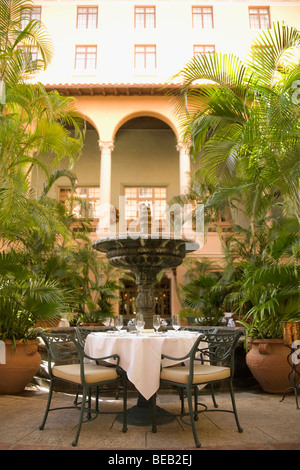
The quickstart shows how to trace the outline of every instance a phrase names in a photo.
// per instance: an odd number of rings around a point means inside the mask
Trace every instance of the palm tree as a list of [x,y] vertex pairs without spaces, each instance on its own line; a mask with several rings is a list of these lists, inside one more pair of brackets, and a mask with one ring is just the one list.
[[[38,320],[50,318],[70,310],[75,295],[69,296],[71,285],[64,286],[59,276],[49,276],[49,270],[45,269],[47,259],[45,253],[50,257],[58,244],[67,253],[72,245],[73,235],[70,229],[70,217],[63,205],[47,196],[48,191],[55,179],[62,175],[69,177],[73,186],[77,180],[70,170],[82,147],[84,131],[81,118],[75,107],[74,99],[60,96],[57,92],[48,93],[41,84],[29,84],[25,81],[33,72],[46,67],[51,57],[51,42],[39,21],[31,20],[32,0],[2,0],[0,10],[0,83],[5,85],[5,98],[0,107],[0,236],[1,244],[0,267],[0,337],[13,339],[28,338],[34,335],[34,326]],[[39,196],[31,187],[31,171],[36,164],[45,171],[47,183]],[[69,168],[52,173],[45,163],[46,154],[54,164],[65,157],[69,160]],[[29,49],[35,45],[41,58],[33,61]]]
[[[6,101],[1,105],[0,122],[0,231],[3,242],[20,241],[24,244],[29,233],[37,232],[40,238],[67,234],[67,227],[62,222],[59,205],[45,197],[46,188],[40,198],[35,195],[30,183],[31,171],[36,164],[46,173],[47,182],[49,186],[54,175],[45,163],[45,155],[50,156],[53,165],[63,158],[69,159],[69,167],[72,168],[75,160],[79,157],[83,142],[84,130],[83,121],[76,109],[74,99],[61,96],[56,91],[48,93],[41,84],[26,84],[24,79],[40,67],[46,67],[51,57],[51,42],[40,22],[36,20],[31,20],[33,1],[15,0],[5,0],[1,3],[0,14],[0,66],[1,80],[6,84]],[[38,49],[41,59],[27,67],[25,52],[23,46],[30,47],[34,46]],[[70,175],[69,170],[64,171]]]
[[[53,49],[51,41],[45,29],[39,20],[31,20],[31,13],[33,5],[33,0],[2,0],[0,11],[0,81],[5,83],[7,88],[12,88],[29,75],[40,69],[45,69],[51,58]],[[31,47],[36,47],[40,58],[36,60],[32,60],[31,51]]]
[[[53,164],[65,157],[69,159],[71,167],[79,154],[82,146],[83,132],[83,121],[76,108],[73,98],[63,97],[56,91],[48,93],[41,84],[29,84],[26,80],[39,70],[46,68],[51,59],[52,53],[52,43],[45,29],[40,21],[31,19],[31,13],[34,4],[32,0],[2,0],[0,11],[0,84],[5,86],[5,99],[1,106],[0,118],[1,122],[0,173],[4,170],[11,172],[15,166],[25,166],[27,172],[25,176],[30,173],[33,164],[38,164],[46,169],[42,157],[47,154],[53,154]],[[30,51],[34,46],[37,50],[39,59],[30,60]]]
[[207,182],[215,186],[216,190],[210,203],[216,205],[226,199],[230,201],[241,200],[255,234],[255,220],[265,216],[270,208],[280,197],[285,208],[291,210],[299,220],[300,207],[299,188],[300,120],[300,105],[294,101],[294,84],[300,77],[299,59],[295,60],[292,53],[300,44],[300,33],[297,29],[278,24],[271,30],[264,31],[252,44],[249,61],[245,63],[233,55],[212,54],[195,56],[178,75],[183,84],[179,94],[175,96],[176,111],[181,119],[185,138],[191,142],[194,157],[198,159]]
[[[300,77],[299,57],[300,31],[278,23],[273,29],[262,32],[252,44],[249,60],[245,62],[232,55],[213,54],[194,57],[178,75],[183,83],[179,93],[174,96],[175,109],[181,121],[185,139],[191,143],[193,157],[198,160],[201,171],[201,182],[211,189],[205,202],[206,213],[217,211],[227,204],[232,208],[242,209],[249,221],[249,228],[234,226],[233,232],[223,237],[225,268],[222,278],[211,290],[227,295],[223,303],[241,313],[248,313],[246,325],[253,336],[282,337],[282,320],[299,319],[298,298],[299,252],[296,248],[295,237],[299,230],[300,212],[299,184],[300,130],[300,107],[295,97],[295,85]],[[203,194],[193,189],[188,197],[201,201]]]

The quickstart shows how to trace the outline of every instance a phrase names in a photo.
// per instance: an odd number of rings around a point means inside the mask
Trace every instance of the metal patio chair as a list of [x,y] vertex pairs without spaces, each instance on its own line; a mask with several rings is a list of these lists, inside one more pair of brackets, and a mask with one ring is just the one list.
[[[193,434],[196,447],[201,447],[197,434],[195,423],[198,419],[198,414],[204,412],[211,411],[228,412],[234,414],[237,427],[239,432],[243,431],[240,425],[236,407],[232,381],[234,372],[234,353],[238,340],[242,334],[242,330],[232,331],[221,330],[212,333],[206,332],[199,335],[191,350],[186,356],[178,358],[165,355],[162,355],[162,359],[166,358],[172,360],[177,363],[181,361],[188,362],[186,366],[178,365],[180,366],[163,367],[161,371],[161,381],[171,385],[182,390],[182,396],[186,392],[188,407],[188,413],[185,413],[183,405],[181,407],[181,420],[185,416],[189,415],[190,421],[189,423],[192,427]],[[208,409],[206,405],[198,403],[198,385],[213,385],[222,381],[228,381],[232,406],[232,410],[224,410],[218,409],[216,403],[214,409]],[[201,347],[200,343],[206,343],[205,347]],[[192,397],[194,391],[194,408]],[[202,406],[201,410],[197,407]]]
[[[91,420],[91,416],[94,412],[96,418],[98,414],[103,414],[116,413],[111,411],[101,411],[91,408],[91,389],[112,383],[122,383],[124,392],[123,397],[123,425],[122,432],[127,432],[127,382],[119,367],[119,356],[115,354],[110,356],[98,358],[93,358],[85,354],[84,350],[79,341],[72,336],[65,333],[47,333],[41,332],[39,335],[45,344],[48,354],[48,367],[50,379],[50,384],[47,405],[42,423],[38,429],[43,430],[50,411],[73,408],[79,410],[79,420],[76,434],[72,446],[77,445],[82,425],[85,413],[87,414],[87,422]],[[82,386],[82,400],[81,405],[75,402],[73,406],[50,408],[54,382],[60,380]],[[90,361],[104,361],[110,359],[115,359],[115,367],[107,367]]]
[[[105,329],[90,328],[80,327],[76,327],[75,329],[75,333],[78,340],[81,346],[84,348],[87,336],[92,333],[98,332],[102,333],[108,330],[109,330],[109,328]],[[120,392],[123,388],[124,387],[120,384],[122,383],[117,383],[117,387],[115,390],[115,399],[117,400],[119,397]],[[96,391],[96,409],[98,409],[98,405],[99,389],[97,386]],[[122,376],[124,373],[124,380],[127,380],[126,372],[120,368],[119,372]],[[105,366],[109,367],[113,367],[113,364],[110,364],[106,362]],[[98,361],[97,361],[98,365],[104,365]],[[76,401],[78,397],[78,392],[76,396]]]

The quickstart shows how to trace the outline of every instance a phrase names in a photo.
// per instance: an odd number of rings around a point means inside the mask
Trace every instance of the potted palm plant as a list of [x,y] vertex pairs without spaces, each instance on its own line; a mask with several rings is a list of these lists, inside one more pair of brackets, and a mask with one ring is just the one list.
[[5,359],[0,365],[0,394],[14,394],[21,393],[39,369],[41,357],[38,351],[38,342],[36,338],[37,330],[35,326],[38,321],[53,320],[65,313],[67,307],[66,294],[54,281],[47,281],[43,278],[36,276],[25,267],[23,254],[11,250],[7,252],[2,252],[0,256],[0,339],[5,345]]
[[290,220],[290,225],[278,232],[278,228],[265,229],[265,236],[257,234],[256,247],[260,252],[260,256],[256,256],[255,263],[247,260],[240,261],[238,266],[240,277],[232,286],[232,291],[225,299],[235,307],[237,313],[243,314],[243,319],[237,321],[246,329],[246,345],[248,352],[246,356],[246,362],[253,375],[264,391],[272,393],[281,393],[289,386],[288,375],[290,368],[287,362],[288,351],[283,341],[283,323],[300,320],[299,297],[299,268],[297,252],[298,234],[293,232],[294,224]]

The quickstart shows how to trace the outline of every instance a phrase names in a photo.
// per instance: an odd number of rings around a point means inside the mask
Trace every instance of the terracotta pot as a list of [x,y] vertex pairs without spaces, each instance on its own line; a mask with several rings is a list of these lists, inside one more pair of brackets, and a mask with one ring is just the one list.
[[17,341],[16,350],[14,353],[11,341],[7,340],[4,342],[6,346],[6,364],[0,364],[0,394],[16,395],[23,392],[25,388],[30,382],[39,369],[41,362],[41,356],[38,351],[39,340],[31,340],[26,343],[24,342]]
[[290,367],[287,361],[289,350],[284,344],[284,341],[279,339],[265,339],[257,340],[249,340],[250,351],[246,354],[246,362],[251,372],[264,391],[270,393],[283,393],[290,385],[288,379],[288,375],[290,371]]

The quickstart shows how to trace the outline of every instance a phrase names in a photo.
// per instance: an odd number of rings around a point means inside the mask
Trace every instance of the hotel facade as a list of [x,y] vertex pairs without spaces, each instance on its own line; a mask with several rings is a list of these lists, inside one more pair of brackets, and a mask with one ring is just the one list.
[[[73,170],[78,180],[77,195],[87,201],[88,214],[80,212],[80,208],[75,208],[78,216],[88,216],[94,229],[90,237],[96,241],[100,203],[111,204],[118,209],[120,196],[126,196],[126,221],[135,218],[136,205],[143,201],[162,209],[175,196],[186,192],[195,166],[190,157],[190,150],[183,141],[181,128],[166,92],[177,84],[175,76],[194,55],[212,52],[233,53],[243,59],[247,58],[251,41],[259,32],[278,21],[283,22],[290,26],[300,27],[300,0],[58,0],[36,0],[31,16],[40,20],[45,26],[53,42],[54,56],[47,70],[39,73],[33,80],[42,82],[48,90],[58,90],[61,94],[75,97],[78,109],[86,119],[87,129],[83,151]],[[221,263],[222,253],[219,236],[212,225],[209,229],[204,245],[194,256],[207,257]],[[174,272],[169,272],[163,290],[166,302],[158,313],[176,312],[180,307],[176,294]],[[62,178],[52,187],[52,196],[64,202],[70,193],[69,181]],[[32,176],[32,182],[37,191],[41,191],[44,180],[42,173],[37,168]],[[245,223],[239,214],[229,214],[220,222],[225,231],[228,226],[228,217],[235,217],[239,223]],[[184,268],[179,267],[176,274],[178,282],[182,280]]]

